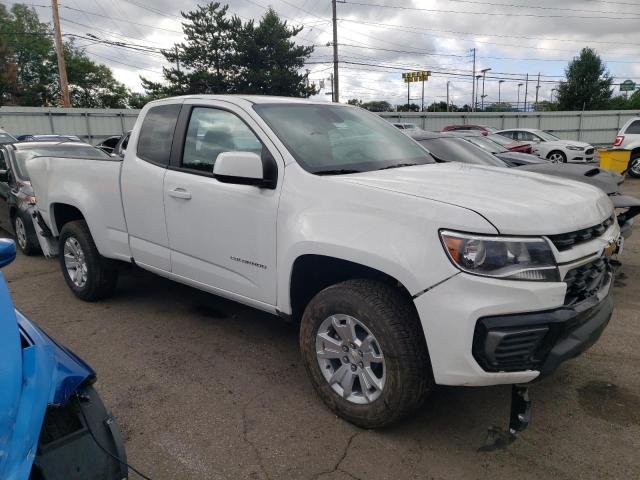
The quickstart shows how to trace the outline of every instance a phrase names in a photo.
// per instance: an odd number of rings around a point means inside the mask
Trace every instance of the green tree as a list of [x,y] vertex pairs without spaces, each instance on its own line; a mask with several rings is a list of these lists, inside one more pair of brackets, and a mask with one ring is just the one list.
[[71,103],[74,107],[95,108],[128,108],[130,92],[123,84],[115,80],[112,72],[107,66],[96,63],[89,58],[84,51],[75,47],[73,43],[69,42],[65,46],[65,58],[67,69]]
[[13,54],[16,67],[16,85],[12,100],[14,104],[24,106],[36,106],[51,105],[56,100],[56,93],[53,88],[56,76],[55,52],[51,36],[51,30],[49,25],[40,21],[35,9],[21,4],[14,4],[10,10],[0,3],[0,28],[8,48]]
[[235,64],[237,68],[234,89],[236,93],[275,95],[299,97],[308,97],[316,92],[315,88],[309,84],[308,77],[298,72],[304,67],[305,60],[313,53],[313,47],[301,46],[296,44],[293,38],[302,31],[302,27],[289,27],[286,21],[281,20],[275,10],[269,8],[256,26],[253,21],[248,21],[234,32],[236,37],[236,49]]
[[590,48],[583,48],[578,56],[571,61],[565,70],[566,80],[559,85],[558,92],[558,110],[596,110],[606,108],[612,96],[612,85],[613,79],[609,74],[604,63],[595,51]]
[[354,98],[355,99],[349,99],[347,102],[348,105],[359,106],[359,107],[362,106],[362,101]]
[[0,36],[0,105],[7,104],[13,104],[15,100],[14,98],[17,90],[17,64],[16,64],[13,52],[9,47],[4,36]]
[[361,107],[370,111],[375,112],[390,112],[394,111],[394,107],[389,102],[385,101],[372,101],[366,102],[361,104]]
[[314,48],[296,45],[293,38],[300,33],[303,27],[289,27],[286,21],[282,21],[273,9],[269,9],[257,24],[252,20],[243,24],[237,16],[228,17],[228,5],[223,6],[218,2],[210,2],[186,13],[182,12],[184,18],[183,27],[186,41],[162,52],[167,61],[175,66],[163,69],[164,82],[153,82],[141,76],[143,87],[148,95],[155,97],[183,94],[212,93],[230,93],[263,94],[306,97],[316,92],[308,82],[307,76],[299,73]]
[[412,104],[407,104],[397,105],[396,110],[399,112],[419,112],[420,110],[420,106],[414,103],[410,103]]

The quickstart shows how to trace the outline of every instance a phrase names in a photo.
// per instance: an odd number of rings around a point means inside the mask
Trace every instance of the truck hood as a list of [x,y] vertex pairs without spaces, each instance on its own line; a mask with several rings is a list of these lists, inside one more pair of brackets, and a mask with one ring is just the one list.
[[505,168],[487,167],[452,162],[450,163],[432,164],[353,174],[333,177],[340,181],[454,205],[474,211],[489,221],[500,233],[518,235],[549,235],[569,232],[592,226],[601,222],[613,213],[612,203],[603,191],[589,185],[548,176]]

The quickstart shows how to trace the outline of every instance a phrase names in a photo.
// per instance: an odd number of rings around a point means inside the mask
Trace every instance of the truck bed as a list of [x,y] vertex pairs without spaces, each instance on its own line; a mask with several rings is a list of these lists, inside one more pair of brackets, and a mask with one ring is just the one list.
[[65,206],[75,207],[81,212],[88,225],[99,252],[105,257],[129,261],[131,257],[129,248],[125,217],[121,198],[120,177],[122,161],[118,159],[51,157],[42,156],[28,160],[27,167],[37,201],[37,210],[56,237],[59,233],[55,220],[55,213]]

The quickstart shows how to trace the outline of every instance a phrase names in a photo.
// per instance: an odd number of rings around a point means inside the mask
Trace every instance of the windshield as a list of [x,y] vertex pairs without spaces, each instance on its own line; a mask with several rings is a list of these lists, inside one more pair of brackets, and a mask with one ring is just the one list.
[[470,137],[465,137],[465,139],[477,146],[490,153],[503,153],[509,151],[503,147],[503,146],[484,136],[468,136]]
[[419,140],[417,141],[430,151],[434,156],[443,161],[452,162],[459,162],[479,165],[505,167],[506,165],[503,161],[493,155],[463,139],[458,137],[441,137],[429,139]]
[[534,133],[543,139],[543,140],[548,141],[555,141],[560,140],[559,138],[552,134],[547,132],[541,131],[537,131]]
[[17,142],[17,139],[10,135],[4,132],[0,132],[0,144],[13,143]]
[[416,143],[392,125],[376,115],[360,109],[340,105],[296,104],[254,104],[255,111],[265,120],[301,166],[309,172],[319,174],[334,174],[362,172],[407,165],[434,163],[434,159]]
[[58,144],[58,145],[43,147],[25,148],[15,151],[15,155],[17,175],[22,181],[29,181],[26,165],[27,160],[39,156],[46,156],[66,158],[83,158],[106,159],[110,159],[111,157],[99,149],[89,145]]

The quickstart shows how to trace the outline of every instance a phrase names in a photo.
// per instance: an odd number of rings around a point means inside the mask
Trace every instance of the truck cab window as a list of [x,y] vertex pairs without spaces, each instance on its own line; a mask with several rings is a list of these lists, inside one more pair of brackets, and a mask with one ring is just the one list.
[[171,149],[174,132],[181,106],[180,104],[168,104],[166,105],[161,105],[150,108],[143,121],[140,131],[137,149],[137,156],[144,160],[163,165],[168,165],[169,163]]
[[212,173],[215,161],[220,153],[232,151],[248,151],[260,155],[262,151],[262,144],[252,131],[241,119],[231,112],[212,108],[197,107],[192,110],[187,131],[182,161],[182,168]]

